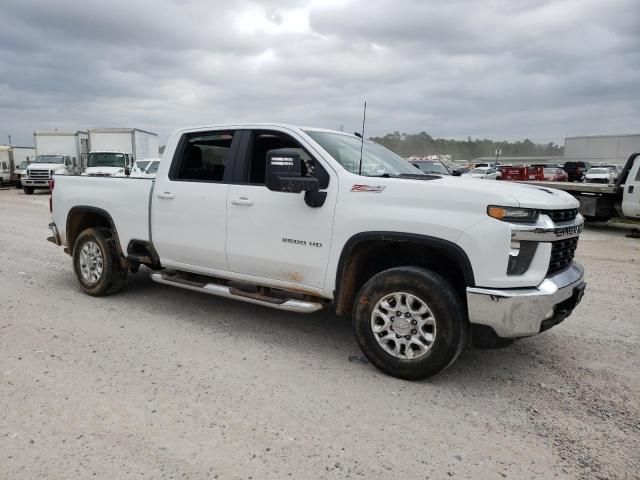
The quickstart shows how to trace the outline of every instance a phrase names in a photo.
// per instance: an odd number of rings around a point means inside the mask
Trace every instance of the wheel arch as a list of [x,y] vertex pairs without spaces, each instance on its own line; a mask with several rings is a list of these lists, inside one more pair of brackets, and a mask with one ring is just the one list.
[[97,207],[87,206],[75,206],[68,212],[66,223],[66,237],[69,254],[73,255],[73,249],[77,238],[82,231],[88,228],[108,228],[112,231],[114,243],[119,256],[124,257],[120,243],[117,230],[110,214],[105,210]]
[[435,237],[410,233],[379,231],[357,233],[347,241],[341,253],[336,274],[336,285],[334,293],[336,313],[340,315],[350,314],[357,293],[367,280],[380,271],[397,266],[421,266],[435,271],[451,281],[463,301],[467,301],[464,289],[468,286],[476,286],[472,266],[466,253],[460,246],[450,241]]

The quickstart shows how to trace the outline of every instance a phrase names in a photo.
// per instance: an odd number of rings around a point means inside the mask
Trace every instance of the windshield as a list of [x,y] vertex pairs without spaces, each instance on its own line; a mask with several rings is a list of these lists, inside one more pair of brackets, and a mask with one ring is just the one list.
[[592,168],[586,173],[591,174],[605,174],[609,173],[609,170],[605,168]]
[[22,161],[17,168],[18,169],[22,170],[26,169],[29,164],[29,162],[25,160],[26,161]]
[[62,155],[38,155],[33,162],[34,163],[45,163],[60,164],[64,163],[64,156]]
[[447,169],[443,164],[439,162],[427,161],[416,161],[411,163],[425,173],[434,174],[442,174],[447,175],[450,173]]
[[96,153],[90,153],[88,156],[88,160],[87,167],[125,167],[125,155],[121,153],[98,152]]
[[393,176],[405,174],[412,175],[425,175],[420,170],[401,157],[380,145],[366,140],[362,143],[361,139],[354,136],[330,132],[314,131],[305,131],[313,139],[350,173],[358,174],[362,148],[362,166],[361,175],[366,176]]
[[475,174],[483,174],[487,172],[487,169],[483,168],[475,168],[471,170],[470,173]]
[[159,162],[157,161],[151,161],[149,165],[145,170],[145,172],[149,174],[156,174],[159,167]]

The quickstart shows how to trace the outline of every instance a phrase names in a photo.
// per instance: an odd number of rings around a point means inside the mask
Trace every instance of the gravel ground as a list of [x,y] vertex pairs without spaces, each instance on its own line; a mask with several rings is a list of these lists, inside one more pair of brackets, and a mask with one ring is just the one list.
[[625,231],[587,228],[580,241],[578,257],[587,269],[588,290],[582,303],[567,321],[543,334],[501,350],[466,351],[444,375],[429,381],[410,383],[383,375],[362,359],[347,322],[325,312],[307,316],[285,313],[155,284],[149,280],[146,270],[131,276],[126,290],[115,296],[94,299],[79,292],[68,255],[44,239],[48,234],[48,194],[26,195],[11,188],[0,194],[0,478],[218,478],[222,479],[305,478],[640,478],[640,240],[625,237]]

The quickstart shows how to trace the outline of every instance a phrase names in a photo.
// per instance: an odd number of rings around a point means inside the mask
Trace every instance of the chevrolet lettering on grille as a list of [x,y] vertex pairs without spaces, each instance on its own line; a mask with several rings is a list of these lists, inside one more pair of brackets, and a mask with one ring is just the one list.
[[561,227],[554,229],[554,234],[558,237],[562,237],[574,235],[579,235],[583,229],[583,224],[580,225]]

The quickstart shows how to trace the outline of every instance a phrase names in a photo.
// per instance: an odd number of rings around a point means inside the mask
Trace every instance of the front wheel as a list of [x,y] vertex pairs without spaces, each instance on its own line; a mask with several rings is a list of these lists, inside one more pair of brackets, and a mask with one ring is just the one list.
[[24,186],[23,189],[24,193],[28,195],[30,195],[34,193],[34,188],[32,187]]
[[119,257],[114,244],[111,231],[107,229],[96,229],[90,228],[81,232],[75,243],[73,251],[73,263],[75,272],[83,292],[93,296],[102,296],[115,293],[123,288],[127,277],[127,269],[120,265]]
[[378,368],[389,375],[408,380],[419,380],[441,373],[457,359],[467,342],[469,327],[464,311],[464,304],[449,282],[441,276],[427,269],[415,267],[398,267],[381,272],[370,279],[359,292],[353,312],[353,326],[356,338],[364,354]]

